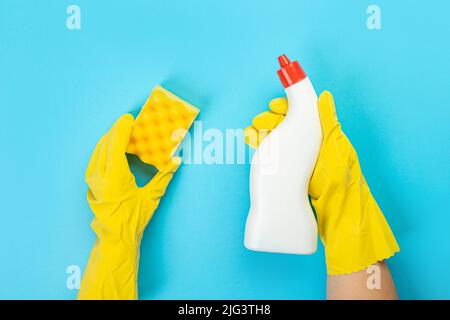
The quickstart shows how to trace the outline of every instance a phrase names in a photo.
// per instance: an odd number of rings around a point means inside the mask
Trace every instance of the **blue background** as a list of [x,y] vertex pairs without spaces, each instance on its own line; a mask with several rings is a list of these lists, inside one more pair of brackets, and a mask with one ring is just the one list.
[[[264,111],[269,100],[284,93],[276,75],[278,54],[285,53],[300,60],[319,92],[328,89],[334,93],[341,124],[358,152],[365,175],[401,246],[401,252],[389,261],[401,298],[450,298],[449,159],[450,44],[448,40],[450,3],[443,1],[375,1],[382,9],[382,30],[370,31],[366,26],[368,1],[298,1],[178,1],[36,1],[0,0],[0,72],[1,142],[0,225],[0,298],[76,298],[76,291],[66,288],[66,268],[71,265],[85,266],[95,237],[89,226],[92,216],[85,199],[87,189],[83,178],[88,159],[97,141],[120,115],[139,108],[155,85],[160,83],[200,108],[204,129],[246,128],[256,113]],[[244,225],[249,205],[248,184],[249,165],[184,165],[177,174],[147,230],[142,244],[139,283],[141,299],[228,298],[321,299],[325,297],[326,272],[322,245],[314,256],[298,256],[256,253],[245,250],[243,246]],[[81,7],[81,30],[68,30],[66,8],[73,3]]]

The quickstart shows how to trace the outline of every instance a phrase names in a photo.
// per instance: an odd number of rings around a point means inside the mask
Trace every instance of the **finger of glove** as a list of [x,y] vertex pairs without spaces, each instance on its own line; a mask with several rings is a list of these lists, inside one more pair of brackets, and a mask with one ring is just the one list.
[[178,169],[181,164],[181,157],[173,157],[165,167],[155,175],[152,179],[147,185],[143,187],[145,193],[152,194],[150,195],[156,199],[162,197],[165,193],[166,189],[173,177],[173,176]]
[[334,100],[332,94],[328,91],[324,91],[319,98],[318,105],[321,123],[324,138],[327,137],[334,128],[339,124],[336,112]]
[[244,131],[245,138],[245,142],[252,148],[256,149],[264,138],[270,133],[270,131],[263,129],[259,129],[259,130],[252,126],[248,126]]
[[244,131],[245,138],[245,142],[252,148],[256,149],[258,147],[259,143],[259,139],[258,130],[252,126],[248,126]]
[[271,100],[269,104],[269,108],[275,113],[283,115],[286,115],[288,110],[288,102],[286,98],[285,97],[282,97],[278,98]]
[[130,114],[124,114],[119,118],[109,131],[107,135],[107,149],[106,170],[118,170],[122,169],[129,170],[125,153],[128,146],[134,123],[134,117]]
[[266,111],[256,116],[253,120],[253,125],[257,130],[261,130],[270,131],[272,130],[283,120],[284,116],[270,111]]

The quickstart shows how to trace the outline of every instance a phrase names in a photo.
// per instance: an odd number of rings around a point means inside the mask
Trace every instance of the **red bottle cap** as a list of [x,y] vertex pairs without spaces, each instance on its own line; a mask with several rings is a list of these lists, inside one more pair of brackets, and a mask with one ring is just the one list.
[[281,68],[277,72],[283,86],[286,88],[306,78],[306,74],[301,67],[298,61],[291,62],[286,55],[282,55],[278,57],[278,60]]

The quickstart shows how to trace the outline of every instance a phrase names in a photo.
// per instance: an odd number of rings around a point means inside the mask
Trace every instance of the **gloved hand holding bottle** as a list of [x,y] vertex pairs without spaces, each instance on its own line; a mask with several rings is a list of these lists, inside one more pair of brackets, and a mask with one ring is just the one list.
[[88,264],[85,270],[77,299],[137,299],[138,295],[137,284],[140,244],[144,231],[165,192],[170,181],[180,164],[180,158],[173,158],[165,168],[157,173],[147,185],[141,188],[136,185],[135,179],[130,170],[125,153],[133,127],[134,119],[130,114],[125,114],[116,122],[106,135],[102,137],[96,147],[88,165],[85,178],[89,188],[87,199],[95,217],[92,223],[92,228],[96,234],[97,238],[91,253]]
[[[309,193],[316,212],[320,237],[325,248],[328,275],[342,275],[361,271],[374,264],[390,257],[399,250],[397,243],[363,176],[355,150],[343,132],[337,118],[333,98],[330,92],[326,91],[320,95],[318,103],[323,139],[317,162],[309,186]],[[253,124],[245,130],[246,142],[252,147],[256,148],[261,140],[283,120],[288,108],[287,100],[283,97],[271,101],[269,106],[272,111],[267,111],[255,117]]]

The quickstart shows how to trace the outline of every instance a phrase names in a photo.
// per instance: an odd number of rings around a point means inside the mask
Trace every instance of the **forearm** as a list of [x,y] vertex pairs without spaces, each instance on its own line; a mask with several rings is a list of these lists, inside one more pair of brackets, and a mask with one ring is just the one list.
[[394,300],[398,299],[396,288],[387,264],[383,261],[377,263],[362,271],[341,275],[329,275],[327,278],[327,299],[332,300]]
[[97,239],[92,251],[86,268],[83,277],[78,296],[78,299],[138,299],[137,280],[137,273],[139,262],[139,246],[131,246],[127,245],[122,241],[112,241]]

